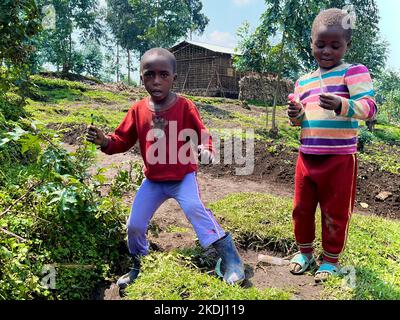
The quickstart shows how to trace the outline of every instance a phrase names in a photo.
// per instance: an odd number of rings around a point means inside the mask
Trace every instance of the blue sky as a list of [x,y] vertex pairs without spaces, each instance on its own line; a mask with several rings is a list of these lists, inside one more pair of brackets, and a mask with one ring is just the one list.
[[[258,26],[260,17],[265,10],[265,5],[264,0],[203,0],[203,11],[210,20],[209,24],[202,36],[193,36],[193,40],[196,40],[229,47],[235,47],[237,43],[236,31],[247,20],[253,29]],[[396,33],[400,31],[400,20],[398,17],[398,12],[400,8],[400,0],[376,0],[378,5],[381,18],[380,21],[381,32],[383,36],[390,44],[390,55],[388,61],[388,66],[400,70],[400,36]]]

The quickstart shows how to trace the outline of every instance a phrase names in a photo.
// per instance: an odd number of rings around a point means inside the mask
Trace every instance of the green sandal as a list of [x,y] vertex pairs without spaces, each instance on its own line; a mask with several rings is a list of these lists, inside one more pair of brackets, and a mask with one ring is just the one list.
[[310,257],[312,258],[308,258],[305,254],[300,253],[298,254],[297,254],[290,260],[290,264],[294,263],[300,265],[301,267],[300,271],[290,270],[291,274],[300,275],[302,274],[306,271],[314,264],[315,264],[315,260],[313,256]]
[[330,276],[336,276],[339,274],[339,270],[338,267],[332,264],[326,263],[322,263],[319,267],[319,268],[315,274],[314,279],[316,283],[323,282],[327,280]]

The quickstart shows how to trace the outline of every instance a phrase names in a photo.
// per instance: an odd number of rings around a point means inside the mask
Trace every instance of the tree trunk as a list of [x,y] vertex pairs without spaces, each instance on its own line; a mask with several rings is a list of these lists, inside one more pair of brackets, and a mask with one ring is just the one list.
[[117,43],[117,49],[116,64],[116,82],[119,82],[119,77],[120,79],[119,72],[119,46]]
[[276,113],[277,97],[279,89],[280,82],[282,77],[282,73],[284,62],[283,56],[285,43],[286,29],[284,29],[282,36],[282,45],[280,50],[280,54],[279,61],[280,61],[277,79],[275,88],[273,105],[272,112],[272,127],[269,133],[272,138],[276,138],[278,134],[278,129],[276,125]]
[[[139,65],[139,83],[141,87],[142,86],[144,85],[144,84],[142,80],[141,74],[141,70]],[[143,49],[140,49],[139,52],[139,64],[140,64],[141,59],[143,55],[145,52]]]
[[281,78],[281,70],[278,74],[276,82],[275,90],[274,94],[274,98],[272,112],[272,120],[271,136],[276,137],[277,133],[278,133],[278,129],[276,125],[276,115],[277,97],[279,89],[279,86]]
[[130,51],[131,50],[127,49],[127,56],[128,72],[128,85],[130,85]]
[[70,33],[68,37],[68,50],[67,55],[65,58],[65,60],[62,65],[62,73],[64,74],[68,74],[71,69],[72,55],[72,33]]

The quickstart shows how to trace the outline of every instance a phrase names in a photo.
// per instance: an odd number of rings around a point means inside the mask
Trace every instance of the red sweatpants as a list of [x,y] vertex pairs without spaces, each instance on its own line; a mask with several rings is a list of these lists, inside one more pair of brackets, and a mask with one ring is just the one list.
[[323,256],[324,260],[334,263],[338,261],[340,253],[343,251],[347,238],[348,227],[355,200],[357,169],[357,160],[356,155],[312,155],[304,154],[300,152],[297,160],[295,178],[295,191],[293,215],[293,221],[295,238],[301,253],[307,253],[312,252],[313,248],[312,244],[315,238],[315,213],[319,202],[322,215],[322,236]]

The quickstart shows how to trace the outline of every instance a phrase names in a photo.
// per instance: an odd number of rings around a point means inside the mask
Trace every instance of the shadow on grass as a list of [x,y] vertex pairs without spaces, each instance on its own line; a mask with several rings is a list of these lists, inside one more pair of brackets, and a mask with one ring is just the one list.
[[221,119],[232,119],[235,117],[234,116],[232,112],[221,109],[212,105],[195,102],[196,105],[202,113],[207,113],[216,118]]
[[52,88],[54,89],[42,89],[42,94],[44,94],[49,102],[53,103],[58,104],[63,101],[67,100],[68,101],[79,101],[84,100],[84,97],[82,91],[75,89],[56,89]]

